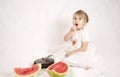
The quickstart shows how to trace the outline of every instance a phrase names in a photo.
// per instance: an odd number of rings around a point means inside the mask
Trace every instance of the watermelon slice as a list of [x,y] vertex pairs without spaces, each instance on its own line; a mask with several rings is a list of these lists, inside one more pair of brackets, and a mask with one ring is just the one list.
[[69,69],[69,67],[67,63],[61,61],[59,62],[58,62],[49,66],[47,69],[48,74],[52,77],[63,77],[68,73]]
[[33,65],[33,66],[29,68],[25,68],[17,67],[13,69],[13,71],[16,77],[31,77],[35,75],[40,72],[41,68],[41,64],[37,64]]

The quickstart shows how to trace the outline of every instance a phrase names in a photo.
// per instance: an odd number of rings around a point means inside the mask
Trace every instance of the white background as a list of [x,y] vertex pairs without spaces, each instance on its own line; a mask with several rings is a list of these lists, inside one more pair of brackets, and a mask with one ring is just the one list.
[[99,59],[98,62],[98,73],[95,77],[119,77],[120,75],[119,70],[120,72],[120,63],[119,59],[120,51],[120,29],[120,14],[120,1],[118,0],[0,0],[0,76],[3,77],[11,77],[12,75],[12,68],[18,66],[28,66],[33,63],[34,60],[40,57],[47,56],[46,52],[51,49],[58,46],[64,42],[63,39],[64,35],[65,35],[72,25],[72,16],[74,12],[80,9],[81,9],[87,12],[90,19],[90,21],[86,26],[86,27],[90,33],[91,41],[96,45],[97,49],[97,54]]

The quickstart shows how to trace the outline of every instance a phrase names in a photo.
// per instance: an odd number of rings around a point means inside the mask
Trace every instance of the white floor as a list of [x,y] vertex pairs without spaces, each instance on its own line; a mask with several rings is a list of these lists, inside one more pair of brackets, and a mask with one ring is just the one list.
[[[97,61],[98,59],[97,65],[95,69],[87,70],[85,70],[80,68],[72,67],[70,72],[67,77],[72,77],[72,74],[75,74],[80,77],[119,77],[120,75],[119,71],[120,71],[119,67],[120,69],[120,66],[119,61],[115,61],[115,60],[116,59],[112,58],[113,59],[109,58],[109,54],[107,55],[103,55],[99,53],[95,54],[97,55]],[[12,70],[15,66],[16,68],[16,65],[18,66],[18,65],[19,64],[15,64],[19,62],[10,62],[10,59],[11,58],[2,59],[2,58],[1,56],[2,61],[1,59],[0,65],[1,69],[0,70],[0,77],[14,77]],[[21,64],[20,66],[25,67],[29,67],[32,63],[33,58],[31,61],[27,61],[30,63],[24,62],[26,63],[21,63]],[[41,71],[41,74],[35,77],[48,77],[50,76],[46,73],[48,72],[45,72]],[[15,59],[11,60],[11,61],[15,61],[17,59]],[[72,72],[73,71],[75,72]]]

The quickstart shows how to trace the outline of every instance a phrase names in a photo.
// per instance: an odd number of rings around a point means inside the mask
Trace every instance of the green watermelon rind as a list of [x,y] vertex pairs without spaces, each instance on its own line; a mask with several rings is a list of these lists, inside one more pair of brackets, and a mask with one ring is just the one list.
[[53,70],[48,70],[47,72],[51,75],[49,76],[56,77],[64,77],[67,73],[68,72],[64,73],[60,74],[62,73],[58,73]]
[[36,65],[40,66],[39,67],[39,69],[34,73],[26,76],[22,76],[17,74],[13,68],[13,71],[14,75],[17,77],[32,77],[38,73],[40,72],[41,68],[42,67],[40,63]]
[[49,67],[50,67],[55,64],[50,65],[48,68],[47,67],[47,71],[50,76],[55,77],[64,77],[69,71],[69,66],[66,62],[60,61],[64,63],[68,66],[68,67],[67,71],[63,73],[59,73],[53,70],[49,70]]

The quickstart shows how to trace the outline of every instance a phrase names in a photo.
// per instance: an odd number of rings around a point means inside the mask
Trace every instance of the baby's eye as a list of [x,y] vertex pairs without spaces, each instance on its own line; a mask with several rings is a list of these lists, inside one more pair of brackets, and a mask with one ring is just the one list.
[[77,18],[74,18],[75,21]]

